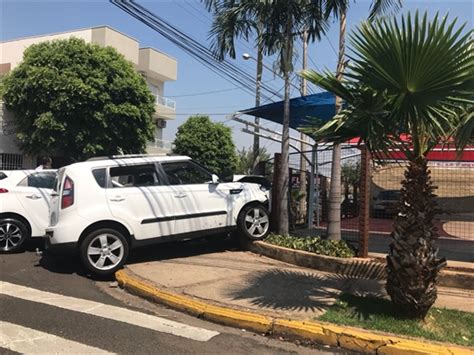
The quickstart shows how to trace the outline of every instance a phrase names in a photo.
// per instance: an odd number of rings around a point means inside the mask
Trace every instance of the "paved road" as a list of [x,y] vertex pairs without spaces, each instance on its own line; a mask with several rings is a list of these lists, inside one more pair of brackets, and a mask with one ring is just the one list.
[[[0,255],[0,353],[106,353],[157,353],[164,354],[187,353],[270,354],[287,354],[291,353],[312,354],[335,353],[338,349],[307,347],[207,322],[152,304],[112,287],[111,280],[92,280],[84,275],[84,271],[74,258],[60,261],[37,257],[33,251],[35,244],[27,252],[8,255]],[[137,254],[134,261],[141,257]],[[176,250],[176,245],[170,248]]]

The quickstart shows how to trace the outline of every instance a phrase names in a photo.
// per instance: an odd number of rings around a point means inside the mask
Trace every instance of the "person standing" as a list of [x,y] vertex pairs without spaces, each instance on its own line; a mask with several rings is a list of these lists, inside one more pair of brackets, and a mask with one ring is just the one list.
[[47,156],[43,156],[40,161],[40,165],[37,166],[35,170],[38,171],[42,170],[51,169],[52,167],[52,160],[51,158]]

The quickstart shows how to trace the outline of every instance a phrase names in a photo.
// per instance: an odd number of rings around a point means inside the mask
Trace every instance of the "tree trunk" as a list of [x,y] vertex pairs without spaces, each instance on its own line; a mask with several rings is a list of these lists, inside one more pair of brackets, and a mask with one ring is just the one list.
[[[304,152],[306,151],[307,145],[302,141],[306,141],[306,134],[302,133],[300,135],[301,143],[300,148],[301,152],[300,159],[300,189],[299,210],[298,223],[305,223],[305,217],[307,214],[307,203],[314,203],[308,200],[307,195],[307,163]],[[303,70],[307,69],[307,46],[308,40],[307,31],[304,31],[303,36],[303,45],[302,68]],[[301,78],[301,96],[307,96],[307,82],[305,78]]]
[[438,272],[446,263],[445,259],[437,260],[436,256],[437,252],[435,242],[439,236],[433,221],[437,208],[434,198],[432,182],[427,166],[427,162],[424,156],[409,162],[401,190],[402,195],[399,207],[399,213],[395,220],[391,236],[392,242],[387,260],[388,271],[386,289],[395,305],[408,317],[413,318],[423,319],[435,301],[437,296],[436,281]]
[[284,47],[284,51],[282,59],[283,63],[284,79],[285,83],[284,100],[283,123],[281,154],[281,163],[279,175],[279,187],[280,191],[278,195],[280,204],[278,226],[278,233],[286,236],[289,232],[288,196],[289,188],[289,130],[290,108],[290,78],[291,60],[292,48],[291,44],[292,40],[292,29],[291,16],[288,15],[286,30],[286,42]]
[[[334,144],[333,149],[331,169],[331,179],[329,195],[329,204],[328,227],[327,233],[328,239],[335,240],[341,240],[341,158],[341,148],[339,144]],[[340,14],[340,25],[339,48],[338,60],[336,76],[337,76],[338,80],[342,80],[344,70],[346,19],[346,13],[344,8]],[[340,97],[336,97],[336,112],[340,111],[342,107],[342,101]]]

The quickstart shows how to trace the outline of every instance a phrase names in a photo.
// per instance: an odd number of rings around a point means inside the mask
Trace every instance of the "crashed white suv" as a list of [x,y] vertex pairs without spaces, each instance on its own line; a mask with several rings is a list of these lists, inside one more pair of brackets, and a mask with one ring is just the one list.
[[71,247],[79,251],[81,259],[87,269],[96,274],[110,274],[120,268],[126,260],[130,248],[173,240],[182,240],[229,232],[238,228],[241,234],[252,240],[264,239],[269,230],[268,197],[264,187],[257,184],[236,182],[220,183],[217,177],[185,156],[121,156],[111,158],[95,159],[70,165],[59,170],[50,210],[50,226],[46,229],[45,250],[53,251]]

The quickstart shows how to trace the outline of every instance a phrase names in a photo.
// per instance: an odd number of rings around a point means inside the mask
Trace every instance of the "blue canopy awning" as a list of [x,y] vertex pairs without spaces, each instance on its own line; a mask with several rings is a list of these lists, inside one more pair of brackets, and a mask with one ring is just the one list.
[[[329,121],[335,114],[335,96],[328,92],[321,93],[290,99],[290,127],[294,129],[308,125],[311,119],[318,119],[322,121]],[[238,112],[259,117],[269,120],[276,123],[282,124],[283,120],[283,113],[284,101],[277,102],[244,110]]]

